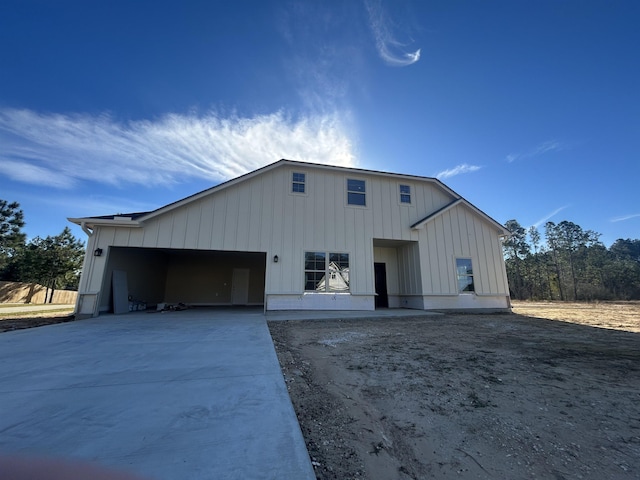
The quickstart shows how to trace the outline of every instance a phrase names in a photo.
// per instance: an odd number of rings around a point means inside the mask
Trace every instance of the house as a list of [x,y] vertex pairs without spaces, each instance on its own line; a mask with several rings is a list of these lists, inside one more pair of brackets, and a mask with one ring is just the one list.
[[500,238],[509,234],[504,227],[435,178],[282,160],[150,212],[68,219],[81,226],[88,236],[87,252],[79,288],[77,315],[95,316],[102,312],[113,311],[118,299],[138,300],[149,305],[180,302],[190,305],[263,305],[265,310],[369,310],[379,308],[508,310],[511,306]]

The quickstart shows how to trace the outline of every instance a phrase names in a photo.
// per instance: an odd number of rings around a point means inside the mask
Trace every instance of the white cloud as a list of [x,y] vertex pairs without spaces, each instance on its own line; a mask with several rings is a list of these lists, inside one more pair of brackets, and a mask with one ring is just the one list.
[[556,209],[552,212],[546,215],[542,218],[540,219],[532,225],[536,228],[538,228],[543,224],[556,215],[560,212],[569,207],[571,205],[566,205]]
[[511,153],[506,156],[506,161],[511,163],[517,160],[524,160],[536,157],[552,151],[560,151],[565,150],[569,147],[567,144],[560,142],[556,140],[550,140],[544,142],[524,153]]
[[392,25],[381,5],[380,0],[370,0],[366,2],[366,6],[369,18],[369,22],[375,41],[377,50],[379,55],[386,64],[399,67],[411,65],[420,59],[421,49],[412,52],[408,52],[404,50],[405,45],[398,41],[392,29]]
[[[7,160],[3,159],[2,163],[0,163],[0,173],[13,180],[19,182],[40,185],[46,185],[58,188],[71,188],[75,183],[74,179],[49,168],[39,166],[23,162]],[[2,154],[0,154],[0,158],[3,158]]]
[[633,214],[617,217],[611,219],[610,221],[615,223],[616,222],[625,221],[631,219],[640,217],[640,213],[636,214]]
[[0,113],[0,171],[16,181],[46,185],[58,188],[69,188],[81,180],[116,185],[125,183],[151,185],[173,184],[195,177],[219,181],[235,177],[283,158],[353,167],[356,163],[353,141],[349,132],[347,116],[337,113],[306,116],[294,119],[282,112],[245,118],[235,116],[224,118],[214,112],[201,116],[194,114],[168,114],[156,120],[120,122],[109,116],[43,114],[27,110],[2,109]]
[[439,179],[444,179],[452,177],[457,175],[469,173],[474,172],[482,168],[482,167],[474,165],[462,164],[450,169],[439,172],[435,177]]

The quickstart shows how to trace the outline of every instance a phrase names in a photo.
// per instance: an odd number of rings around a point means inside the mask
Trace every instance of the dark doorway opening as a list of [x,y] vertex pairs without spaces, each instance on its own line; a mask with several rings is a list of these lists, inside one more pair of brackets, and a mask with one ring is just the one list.
[[387,280],[386,277],[386,263],[374,263],[375,281],[375,289],[376,293],[375,302],[375,308],[388,308]]

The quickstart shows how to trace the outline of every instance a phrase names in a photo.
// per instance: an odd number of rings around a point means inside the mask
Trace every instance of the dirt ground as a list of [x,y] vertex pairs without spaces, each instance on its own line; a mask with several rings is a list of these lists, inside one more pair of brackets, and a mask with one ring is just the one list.
[[54,312],[29,313],[28,316],[11,315],[3,316],[0,310],[0,333],[10,331],[41,326],[67,322],[74,320],[74,315],[66,313]]
[[535,479],[639,479],[640,472],[640,334],[640,307],[639,303],[588,305],[515,303],[514,314],[476,315],[447,315],[389,319],[269,322],[269,326],[287,384],[318,479]]

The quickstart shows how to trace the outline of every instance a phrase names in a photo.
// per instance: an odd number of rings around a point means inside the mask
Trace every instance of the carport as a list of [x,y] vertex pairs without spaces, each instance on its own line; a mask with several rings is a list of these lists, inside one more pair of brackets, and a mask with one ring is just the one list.
[[262,252],[252,252],[151,248],[119,247],[111,246],[106,253],[106,266],[102,280],[100,303],[100,312],[113,311],[113,284],[114,272],[125,272],[127,294],[130,300],[142,302],[153,308],[160,303],[176,304],[181,303],[196,306],[236,306],[263,305],[265,288],[266,254]]

